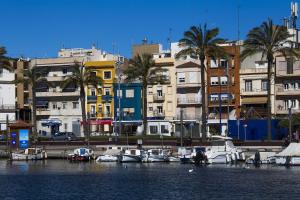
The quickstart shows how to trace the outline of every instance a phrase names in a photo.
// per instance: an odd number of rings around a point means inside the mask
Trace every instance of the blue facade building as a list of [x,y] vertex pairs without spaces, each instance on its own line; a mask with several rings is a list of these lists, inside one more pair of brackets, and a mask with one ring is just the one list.
[[142,124],[142,85],[139,83],[121,83],[120,86],[120,91],[119,93],[118,91],[118,83],[114,83],[114,122],[115,132],[119,131],[118,130],[119,114],[119,94],[120,93],[121,114],[122,130],[122,134],[125,133],[136,133],[137,129],[138,126]]

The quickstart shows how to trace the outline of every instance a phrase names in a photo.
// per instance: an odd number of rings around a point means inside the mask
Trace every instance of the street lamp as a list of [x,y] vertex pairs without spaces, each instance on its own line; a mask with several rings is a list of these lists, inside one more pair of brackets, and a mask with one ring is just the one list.
[[115,63],[116,65],[118,77],[118,93],[117,91],[118,99],[118,117],[119,123],[118,134],[117,132],[116,137],[121,136],[121,112],[122,114],[121,107],[121,90],[120,86],[121,80],[121,64],[123,63],[120,56],[118,54],[117,61]]

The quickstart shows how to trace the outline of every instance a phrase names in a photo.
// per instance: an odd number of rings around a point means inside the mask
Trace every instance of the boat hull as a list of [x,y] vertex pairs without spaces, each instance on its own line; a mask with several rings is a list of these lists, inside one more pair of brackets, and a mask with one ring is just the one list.
[[141,158],[140,156],[132,155],[121,155],[119,161],[123,163],[126,162],[141,162]]
[[276,157],[275,160],[276,164],[279,165],[297,166],[300,166],[300,156],[284,156],[280,157]]
[[104,156],[99,156],[96,161],[99,162],[117,162],[118,161],[118,157],[116,156],[106,155],[102,155]]
[[41,160],[46,159],[44,158],[46,157],[41,154],[28,155],[16,153],[12,153],[12,160],[15,161],[33,160]]

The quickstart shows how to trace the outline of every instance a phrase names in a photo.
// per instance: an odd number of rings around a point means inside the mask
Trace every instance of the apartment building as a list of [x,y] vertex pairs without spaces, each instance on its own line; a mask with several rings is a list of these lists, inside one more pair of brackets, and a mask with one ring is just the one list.
[[94,86],[90,86],[86,87],[87,103],[86,107],[92,121],[91,130],[93,132],[102,133],[113,133],[114,105],[114,84],[116,76],[115,69],[115,63],[114,59],[109,61],[87,61],[84,65],[86,69],[92,70],[95,74],[95,76],[100,77],[103,81],[102,85],[99,85],[98,88],[94,88]]
[[208,113],[208,133],[220,134],[220,133],[224,135],[227,128],[227,120],[239,118],[240,112],[240,79],[239,75],[240,63],[240,47],[239,43],[227,43],[221,45],[224,50],[229,56],[222,58],[215,58],[217,59],[208,58],[207,63],[208,63],[207,70],[207,77]]
[[[252,118],[262,119],[267,117],[267,99],[268,79],[267,62],[261,59],[262,55],[260,54],[255,54],[255,55],[248,57],[241,62],[240,77],[240,84],[241,106],[241,118],[247,119]],[[274,111],[274,74],[272,74],[271,87],[271,94],[272,114]]]
[[72,74],[74,70],[74,66],[76,62],[82,62],[84,57],[62,57],[60,58],[55,58],[35,59],[31,61],[31,67],[36,67],[36,70],[43,74],[48,83],[44,82],[38,82],[36,89],[36,104],[37,126],[37,130],[40,135],[49,136],[59,131],[66,132],[72,132],[79,136],[83,136],[83,133],[81,125],[82,118],[81,111],[81,106],[79,98],[80,96],[80,90],[76,85],[70,84],[64,88],[61,87],[62,81],[66,80],[66,77]]
[[172,123],[176,116],[176,80],[174,63],[175,59],[171,57],[169,52],[160,52],[162,53],[153,54],[153,58],[155,62],[156,67],[161,67],[166,70],[163,75],[166,77],[165,83],[161,84],[149,85],[147,89],[147,95],[148,103],[147,107],[148,121],[148,125],[147,134],[155,134],[170,135],[174,130]]
[[287,60],[283,57],[276,57],[276,62],[275,85],[275,90],[276,96],[274,109],[277,116],[285,116],[289,114],[289,108],[291,108],[291,112],[292,114],[296,113],[300,113],[300,61],[298,60],[287,59]]
[[[119,89],[119,84],[115,82],[114,87],[114,125],[115,129],[114,132],[118,134],[119,128],[119,124],[121,120],[121,134],[131,134],[135,135],[140,133],[138,127],[142,125],[142,87],[141,83],[120,83],[120,92]],[[119,103],[120,104],[121,112],[119,116]]]
[[7,115],[10,122],[12,122],[16,120],[16,108],[15,99],[16,95],[15,82],[14,84],[15,79],[15,75],[14,71],[9,70],[0,66],[0,125],[1,125],[0,129],[2,130],[6,130],[6,121]]
[[180,135],[181,126],[180,122],[181,114],[182,111],[182,115],[184,126],[184,136],[199,137],[199,126],[201,119],[202,106],[201,103],[201,83],[200,64],[199,60],[189,58],[182,60],[179,59],[175,61],[176,75],[176,86],[177,104],[176,113],[175,128],[177,135]]

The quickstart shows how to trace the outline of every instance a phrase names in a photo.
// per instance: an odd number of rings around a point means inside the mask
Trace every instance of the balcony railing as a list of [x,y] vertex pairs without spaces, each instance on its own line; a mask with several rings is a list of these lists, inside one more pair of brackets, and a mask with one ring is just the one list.
[[102,102],[111,102],[112,100],[112,95],[102,95]]
[[198,98],[177,98],[177,101],[178,105],[182,105],[195,104],[201,104],[201,98],[197,97]]
[[153,116],[156,117],[165,117],[165,111],[163,110],[164,111],[158,110],[154,110],[153,112]]
[[37,109],[36,114],[37,115],[41,116],[42,115],[51,115],[51,111],[47,108],[45,109]]
[[97,100],[97,96],[91,95],[92,96],[87,96],[87,101],[90,102],[96,102]]
[[276,89],[277,95],[300,95],[300,89],[296,88],[292,88],[286,89],[283,87],[277,87],[277,91]]
[[79,96],[80,94],[81,93],[77,90],[73,91],[75,90],[66,90],[62,91],[50,91],[36,92],[36,97],[51,97],[66,96]]
[[247,90],[243,89],[240,91],[242,91],[241,95],[267,95],[267,90],[266,90],[259,88],[254,88],[251,90]]
[[[229,99],[224,99],[222,100],[221,101],[221,106],[227,106],[229,101],[230,104],[228,105],[232,105],[235,104],[235,99],[227,100]],[[209,100],[209,106],[219,106],[220,102],[219,100]]]
[[157,101],[156,102],[160,101],[164,101],[165,99],[165,94],[154,94],[153,97],[153,101]]
[[0,104],[0,112],[13,112],[17,109],[16,108],[15,104]]

